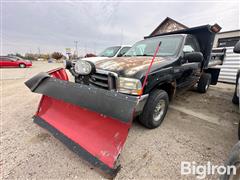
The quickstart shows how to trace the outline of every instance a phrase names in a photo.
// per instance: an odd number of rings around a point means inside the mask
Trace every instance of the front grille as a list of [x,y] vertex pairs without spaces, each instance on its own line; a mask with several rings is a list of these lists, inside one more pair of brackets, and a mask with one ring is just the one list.
[[97,73],[92,74],[89,79],[89,84],[97,87],[110,90],[112,89],[116,89],[116,77],[112,74],[108,72],[101,73],[99,72],[95,72]]

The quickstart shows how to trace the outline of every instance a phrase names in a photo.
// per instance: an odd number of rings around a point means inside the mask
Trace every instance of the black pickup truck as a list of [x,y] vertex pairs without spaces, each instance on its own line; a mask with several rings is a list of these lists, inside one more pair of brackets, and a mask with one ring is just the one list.
[[120,168],[119,159],[120,154],[132,124],[133,118],[139,117],[140,122],[147,128],[155,128],[159,126],[163,120],[168,110],[169,101],[174,97],[175,93],[181,90],[186,90],[196,85],[199,92],[204,94],[208,89],[210,84],[216,84],[220,69],[217,69],[215,65],[221,62],[216,54],[211,54],[213,42],[215,35],[221,28],[217,25],[207,25],[196,27],[163,34],[153,37],[148,37],[143,40],[138,42],[122,57],[104,59],[94,63],[84,60],[70,61],[66,61],[65,68],[68,69],[75,78],[75,82],[68,81],[68,76],[64,68],[59,68],[46,73],[42,72],[25,82],[26,86],[33,92],[43,94],[37,111],[34,117],[34,122],[49,131],[69,148],[80,156],[112,177],[114,177]]
[[[214,68],[214,59],[211,59],[211,55],[213,42],[216,33],[220,31],[221,27],[216,24],[212,26],[206,25],[162,34],[152,37],[147,37],[143,40],[138,42],[122,57],[101,60],[94,64],[87,61],[79,60],[73,64],[69,61],[66,62],[66,68],[75,76],[75,82],[86,85],[117,92],[132,96],[141,96],[141,102],[136,109],[135,115],[139,117],[140,122],[147,128],[155,128],[159,126],[163,120],[167,112],[169,101],[174,97],[175,93],[181,90],[186,90],[196,85],[199,92],[204,94],[208,89],[210,84],[216,84],[217,82],[220,69]],[[143,90],[142,87],[145,76],[155,51],[159,43],[161,43],[159,50],[153,63],[147,78],[147,84]]]

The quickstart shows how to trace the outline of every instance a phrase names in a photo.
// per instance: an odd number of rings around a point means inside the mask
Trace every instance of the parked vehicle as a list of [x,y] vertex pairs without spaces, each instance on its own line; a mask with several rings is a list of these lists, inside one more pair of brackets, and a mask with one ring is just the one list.
[[[239,105],[240,103],[240,84],[239,86],[240,82],[240,69],[239,69],[236,76],[236,82],[235,89],[232,101],[233,103]],[[238,42],[234,48],[234,53],[240,53],[240,41],[238,41]]]
[[48,61],[48,63],[53,63],[57,61],[57,60],[53,58],[49,58]]
[[96,63],[98,61],[108,58],[120,57],[124,55],[131,47],[132,46],[126,45],[123,45],[119,46],[115,46],[106,48],[105,50],[95,57],[82,58],[82,60],[83,60],[92,61],[90,62]]
[[28,60],[25,60],[19,57],[14,57],[4,56],[0,56],[0,67],[18,67],[23,68],[30,67],[32,66],[32,62]]
[[158,127],[163,121],[168,109],[169,102],[174,96],[177,91],[186,90],[197,84],[197,90],[201,93],[207,92],[210,84],[216,84],[218,75],[220,70],[212,67],[214,63],[210,63],[212,46],[215,35],[221,28],[216,24],[212,26],[206,25],[167,33],[152,37],[148,37],[144,40],[137,42],[123,57],[109,58],[96,62],[78,60],[75,64],[67,60],[65,68],[69,70],[75,79],[75,82],[69,82],[66,71],[62,68],[56,69],[46,73],[40,73],[24,83],[32,91],[36,93],[43,94],[38,110],[34,118],[34,122],[50,131],[53,135],[64,143],[72,150],[89,162],[103,171],[112,176],[116,175],[120,167],[118,160],[132,123],[133,119],[138,116],[140,121],[145,127],[150,129]]
[[[220,177],[222,178],[219,179],[224,180],[239,180],[240,178],[240,122],[239,120],[238,129],[238,143],[234,145],[234,146],[229,154],[229,156],[226,162],[225,161],[225,166],[232,166],[232,165],[236,167],[236,174],[232,174],[234,173],[232,171],[231,174],[227,174],[227,173]],[[232,101],[235,104],[239,104],[239,97],[240,91],[239,87],[240,81],[239,74],[240,76],[240,70],[239,70],[236,77],[236,81],[235,90]],[[234,53],[240,53],[240,41],[238,41],[234,48]]]
[[233,103],[239,105],[240,103],[240,96],[239,98],[240,94],[240,86],[239,88],[240,80],[240,69],[239,69],[236,76],[236,81],[234,94],[232,100]]

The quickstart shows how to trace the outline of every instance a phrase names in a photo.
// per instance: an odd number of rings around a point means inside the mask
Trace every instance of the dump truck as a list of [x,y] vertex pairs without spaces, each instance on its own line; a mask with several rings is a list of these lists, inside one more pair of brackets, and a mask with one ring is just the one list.
[[[168,109],[169,103],[177,92],[197,86],[197,90],[201,93],[207,92],[210,84],[216,84],[220,69],[213,68],[213,63],[211,63],[211,52],[214,38],[216,33],[220,31],[221,27],[216,24],[212,26],[207,25],[180,30],[172,32],[168,32],[152,37],[147,37],[143,40],[138,42],[122,57],[104,59],[95,63],[79,60],[74,63],[70,61],[66,61],[65,68],[60,68],[47,72],[41,72],[24,83],[32,92],[42,94],[38,109],[33,118],[35,123],[51,132],[54,136],[65,144],[70,149],[94,166],[110,176],[114,177],[120,169],[119,157],[134,119],[138,119],[143,126],[150,129],[159,127],[163,121]],[[67,70],[74,76],[74,81],[69,81]]]

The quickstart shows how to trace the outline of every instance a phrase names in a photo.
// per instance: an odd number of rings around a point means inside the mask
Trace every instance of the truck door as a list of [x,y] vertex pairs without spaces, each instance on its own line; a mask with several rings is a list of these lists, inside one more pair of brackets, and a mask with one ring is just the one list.
[[[185,59],[182,59],[180,70],[182,72],[181,76],[177,81],[178,87],[184,88],[185,87],[190,87],[196,84],[200,76],[200,69],[201,63],[199,62],[189,62]],[[185,43],[183,49],[183,56],[185,53],[196,52],[200,52],[200,47],[197,40],[194,36],[190,35],[189,34],[186,38]]]

